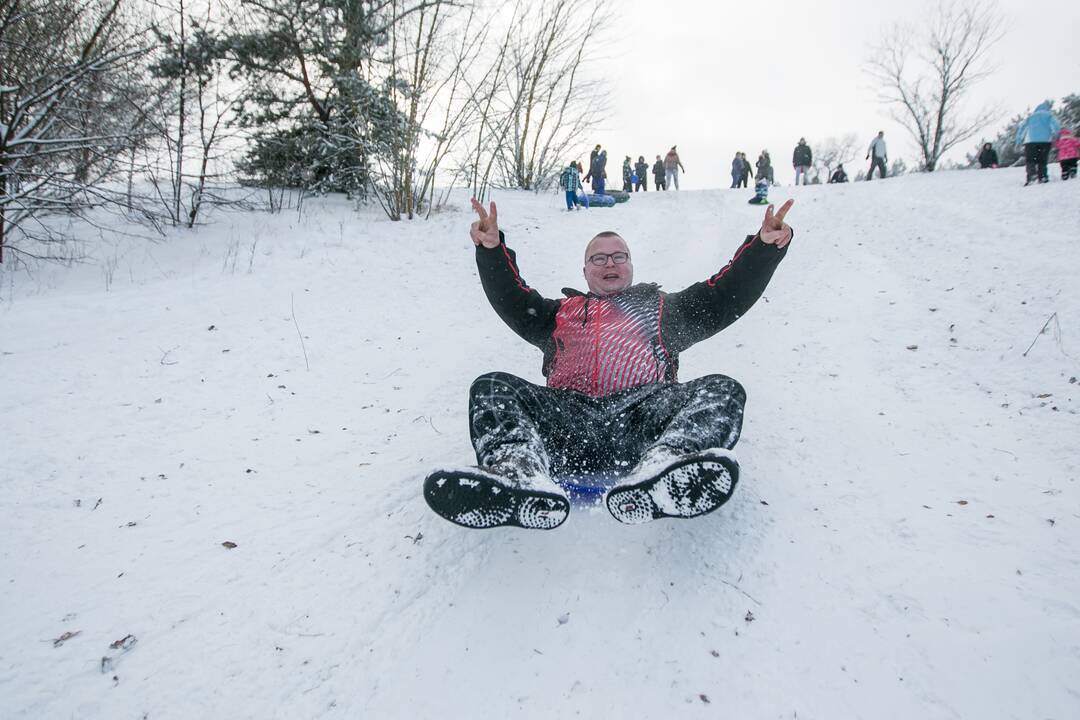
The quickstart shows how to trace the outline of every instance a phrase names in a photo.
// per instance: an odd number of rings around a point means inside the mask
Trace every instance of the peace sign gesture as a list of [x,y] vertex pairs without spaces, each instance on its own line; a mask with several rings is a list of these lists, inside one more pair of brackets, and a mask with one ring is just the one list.
[[794,203],[794,199],[788,199],[781,207],[779,211],[774,215],[772,203],[768,206],[764,220],[759,233],[760,240],[766,244],[775,245],[778,249],[782,249],[791,241],[793,234],[791,227],[784,222],[785,215]]
[[497,219],[497,209],[494,201],[490,202],[489,211],[485,211],[484,206],[475,198],[471,198],[472,208],[477,212],[479,219],[471,224],[470,236],[475,245],[491,249],[499,246],[500,240]]

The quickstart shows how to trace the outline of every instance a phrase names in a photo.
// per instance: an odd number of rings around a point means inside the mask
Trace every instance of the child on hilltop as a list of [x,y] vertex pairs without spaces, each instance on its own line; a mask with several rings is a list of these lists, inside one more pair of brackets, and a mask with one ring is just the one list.
[[650,169],[649,164],[645,161],[643,156],[639,156],[637,163],[634,166],[634,171],[636,178],[634,189],[635,192],[639,191],[648,191],[647,177]]
[[762,205],[768,204],[768,194],[769,182],[767,177],[760,177],[756,179],[755,190],[755,196],[748,201],[749,204]]
[[1062,181],[1077,177],[1077,165],[1080,154],[1080,142],[1068,128],[1061,130],[1058,138],[1053,145],[1057,149]]
[[658,191],[667,189],[664,165],[663,161],[659,155],[656,155],[656,160],[652,167],[652,171],[654,176],[654,182],[655,186]]
[[581,180],[579,174],[579,170],[576,162],[571,162],[565,170],[561,173],[559,184],[565,193],[565,200],[567,207],[567,211],[573,211],[576,206],[579,210],[581,202],[578,194],[582,189]]

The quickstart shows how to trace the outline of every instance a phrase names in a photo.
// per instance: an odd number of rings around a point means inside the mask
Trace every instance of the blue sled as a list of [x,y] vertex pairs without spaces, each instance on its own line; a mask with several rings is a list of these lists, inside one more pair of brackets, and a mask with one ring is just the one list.
[[576,507],[593,507],[601,505],[606,492],[617,484],[623,478],[613,475],[598,474],[600,475],[577,475],[554,478],[561,488],[566,491],[572,505]]

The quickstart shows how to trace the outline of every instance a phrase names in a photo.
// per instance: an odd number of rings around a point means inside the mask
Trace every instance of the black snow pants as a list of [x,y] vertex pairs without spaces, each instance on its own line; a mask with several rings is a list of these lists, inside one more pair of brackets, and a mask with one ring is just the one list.
[[1048,176],[1047,163],[1050,152],[1051,146],[1050,142],[1042,142],[1038,143],[1028,143],[1024,144],[1027,184],[1037,180],[1040,182],[1048,182]]
[[1078,162],[1076,158],[1069,159],[1060,161],[1061,176],[1062,180],[1074,178],[1077,176],[1077,166]]
[[546,388],[506,373],[496,372],[477,377],[470,390],[470,431],[479,466],[502,474],[528,477],[540,474],[556,479],[573,476],[601,474],[624,475],[632,471],[648,449],[663,446],[678,454],[688,454],[711,448],[733,448],[740,436],[746,395],[740,383],[724,375],[710,375],[684,383],[652,383],[596,398],[575,391]]
[[865,180],[867,181],[871,180],[875,169],[878,169],[880,178],[884,179],[886,175],[885,158],[875,155],[872,158],[872,162]]

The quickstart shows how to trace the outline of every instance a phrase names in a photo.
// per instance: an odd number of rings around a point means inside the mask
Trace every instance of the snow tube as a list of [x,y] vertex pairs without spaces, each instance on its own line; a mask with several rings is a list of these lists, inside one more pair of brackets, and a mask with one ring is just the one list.
[[611,195],[603,194],[590,194],[588,197],[590,207],[613,207],[616,201]]
[[630,198],[630,193],[623,191],[609,191],[609,195],[614,198],[615,203],[620,203],[627,202]]

